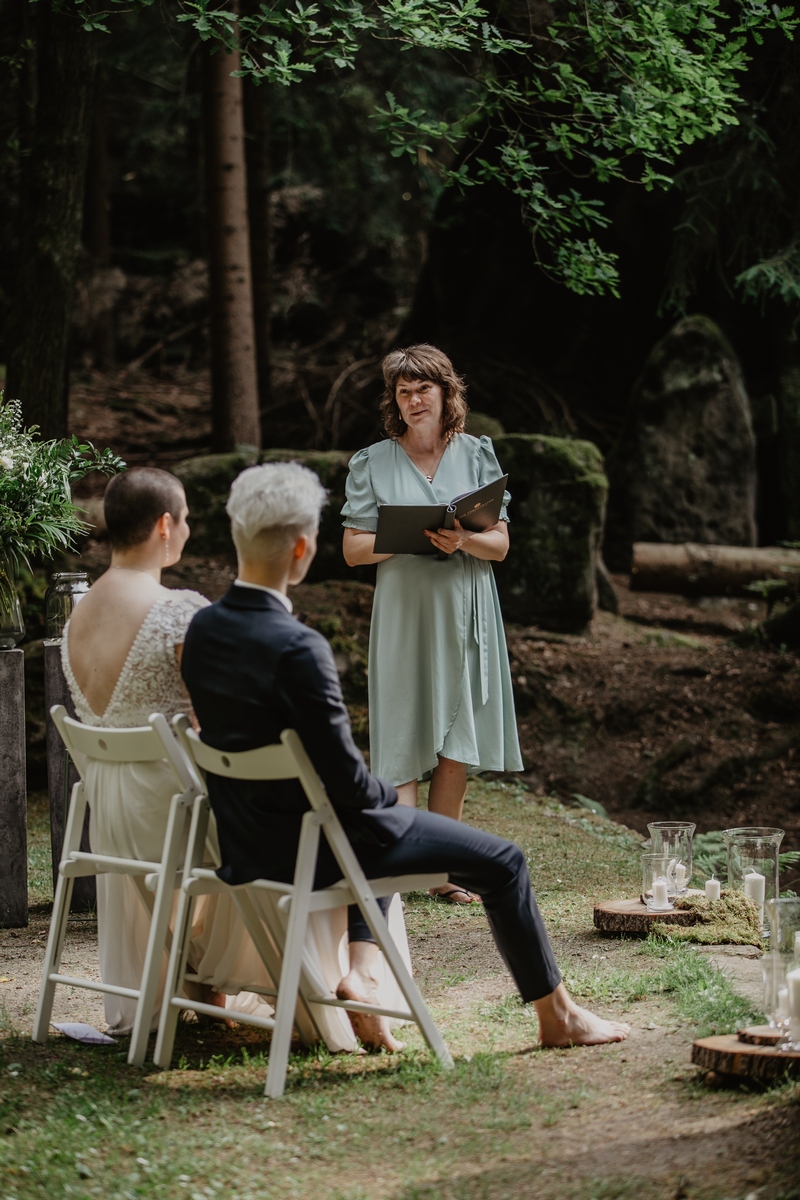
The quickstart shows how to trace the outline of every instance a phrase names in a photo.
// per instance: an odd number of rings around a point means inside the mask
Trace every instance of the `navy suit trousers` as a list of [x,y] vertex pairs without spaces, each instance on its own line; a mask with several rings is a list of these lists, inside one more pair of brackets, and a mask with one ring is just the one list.
[[[537,1000],[552,993],[562,980],[531,885],[524,853],[516,844],[438,814],[416,810],[409,830],[386,848],[353,846],[368,879],[419,873],[447,873],[451,881],[481,895],[494,940],[525,1002]],[[316,886],[328,886],[342,877],[324,834],[321,838]],[[349,913],[349,936],[351,941],[374,940],[357,906],[351,906]]]

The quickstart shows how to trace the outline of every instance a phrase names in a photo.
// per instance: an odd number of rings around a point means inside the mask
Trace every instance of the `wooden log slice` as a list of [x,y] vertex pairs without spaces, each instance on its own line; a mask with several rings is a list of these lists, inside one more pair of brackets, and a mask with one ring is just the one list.
[[593,914],[594,926],[602,933],[606,935],[635,934],[648,935],[654,923],[667,922],[677,925],[688,926],[695,924],[697,920],[696,914],[690,910],[673,909],[663,912],[650,912],[640,899],[604,901],[595,904]]
[[744,1028],[738,1031],[737,1036],[739,1041],[753,1045],[772,1046],[776,1046],[782,1036],[773,1028],[767,1025]]
[[708,1071],[721,1075],[745,1077],[768,1082],[789,1074],[800,1075],[800,1052],[784,1052],[769,1046],[750,1044],[739,1040],[738,1035],[724,1035],[697,1040],[692,1045],[691,1062]]

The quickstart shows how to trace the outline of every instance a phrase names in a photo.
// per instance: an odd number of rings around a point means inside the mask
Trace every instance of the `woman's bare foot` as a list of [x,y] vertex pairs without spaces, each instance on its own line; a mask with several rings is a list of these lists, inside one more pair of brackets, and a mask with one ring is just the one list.
[[560,1047],[584,1045],[597,1045],[626,1040],[630,1031],[630,1024],[606,1020],[575,1004],[561,983],[553,993],[539,1001],[534,1002],[539,1020],[539,1044],[543,1047]]
[[[388,1018],[373,1014],[348,1011],[348,1015],[355,1034],[364,1047],[373,1050],[385,1050],[389,1052],[396,1052],[402,1049],[404,1044],[396,1040],[391,1031]],[[339,983],[336,994],[339,999],[349,1000],[371,1004],[378,1004],[378,981],[372,976],[352,968]]]
[[[210,984],[196,984],[192,986],[196,989],[197,994],[195,998],[206,1004],[214,1006],[220,1009],[219,1016],[211,1016],[207,1014],[197,1014],[199,1022],[223,1022],[228,1028],[235,1029],[236,1022],[225,1016],[225,1008],[226,998],[225,994],[217,992]],[[187,985],[187,994],[192,995]]]

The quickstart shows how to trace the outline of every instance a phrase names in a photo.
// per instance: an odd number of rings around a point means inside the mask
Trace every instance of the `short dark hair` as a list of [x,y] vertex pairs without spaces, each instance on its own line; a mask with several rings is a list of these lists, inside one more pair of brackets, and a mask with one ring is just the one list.
[[133,467],[114,476],[107,486],[104,497],[104,514],[110,542],[114,548],[125,549],[141,544],[148,539],[156,523],[164,513],[169,513],[176,522],[181,514],[185,500],[183,485],[175,476],[165,470],[149,467]]
[[391,438],[401,437],[407,429],[395,397],[398,380],[428,380],[442,387],[443,395],[442,430],[448,440],[455,434],[463,432],[468,408],[466,401],[466,387],[464,381],[456,372],[450,359],[444,352],[429,344],[419,344],[393,351],[383,359],[382,366],[385,388],[380,407],[386,434]]

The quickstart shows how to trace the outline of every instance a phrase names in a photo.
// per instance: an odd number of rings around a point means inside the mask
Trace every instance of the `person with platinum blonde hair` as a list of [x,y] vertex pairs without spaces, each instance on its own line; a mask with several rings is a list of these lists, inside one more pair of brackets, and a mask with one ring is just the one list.
[[[310,513],[308,471],[272,465],[245,472],[233,486],[229,511],[238,525],[239,576],[224,598],[196,613],[185,638],[181,669],[200,724],[202,739],[217,750],[236,752],[276,743],[285,728],[296,730],[350,839],[354,851],[369,879],[441,871],[460,889],[474,889],[481,895],[493,936],[523,999],[537,1010],[539,1042],[546,1047],[624,1041],[628,1025],[600,1018],[577,1006],[565,990],[534,895],[523,851],[515,844],[442,815],[398,803],[398,788],[370,774],[354,742],[331,647],[319,633],[292,618],[288,589],[305,579],[316,549],[316,529],[297,532]],[[302,820],[309,805],[297,780],[243,781],[208,775],[209,799],[216,818],[222,861],[218,876],[233,886],[264,878],[290,882],[293,878]],[[379,980],[380,952],[357,906],[348,910],[349,968],[336,989],[340,999],[385,1003]],[[367,1047],[399,1049],[385,1018],[353,1012],[349,1018],[357,1035]],[[322,888],[342,877],[328,842],[320,841],[315,882]],[[281,540],[277,514],[286,522],[283,552],[276,550]],[[298,490],[291,499],[286,495],[287,482],[294,479]],[[406,652],[412,656],[419,648],[412,642]]]
[[233,483],[226,509],[231,522],[232,537],[238,553],[245,558],[262,556],[269,559],[279,556],[300,536],[313,534],[318,527],[321,511],[327,502],[327,493],[315,473],[297,463],[289,462],[250,467],[242,472]]

